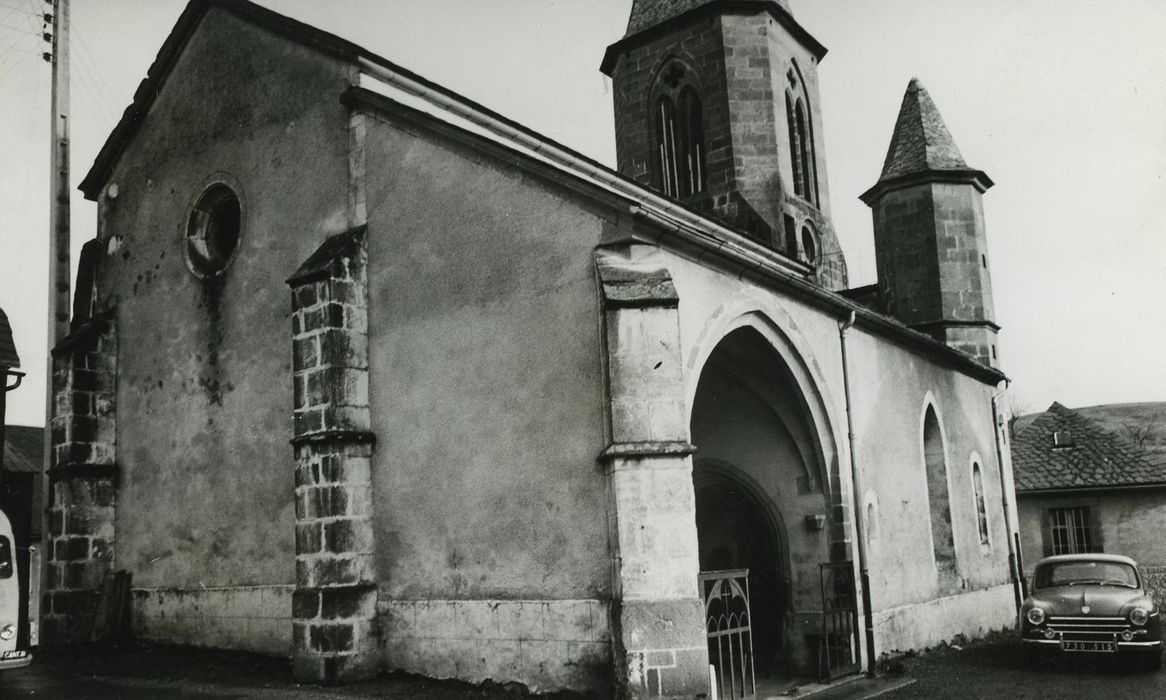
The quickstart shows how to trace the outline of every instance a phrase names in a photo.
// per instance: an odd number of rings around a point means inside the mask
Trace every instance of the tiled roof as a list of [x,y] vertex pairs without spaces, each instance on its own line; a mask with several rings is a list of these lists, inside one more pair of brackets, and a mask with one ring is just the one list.
[[18,426],[9,425],[5,427],[5,439],[3,461],[3,467],[5,472],[30,473],[40,473],[42,467],[43,453],[43,429],[39,427]]
[[879,181],[919,172],[948,169],[969,169],[930,96],[917,78],[912,78],[903,99],[898,117]]
[[[634,0],[627,29],[627,36],[639,33],[692,10],[717,1],[718,0]],[[768,0],[788,13],[791,11],[787,0]]]
[[[1166,469],[1151,463],[1144,451],[1122,436],[1108,431],[1097,422],[1055,402],[1049,409],[1016,435],[1012,444],[1012,459],[1017,491],[1022,493],[1026,491],[1166,484]],[[1065,431],[1071,438],[1071,446],[1054,447],[1054,432]]]
[[11,328],[7,316],[1,308],[0,311],[0,368],[19,368],[20,362],[14,343]]

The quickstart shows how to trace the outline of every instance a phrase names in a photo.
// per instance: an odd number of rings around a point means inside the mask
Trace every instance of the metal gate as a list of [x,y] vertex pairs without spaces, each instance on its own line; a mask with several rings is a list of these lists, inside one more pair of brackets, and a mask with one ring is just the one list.
[[699,573],[702,600],[704,601],[709,659],[716,671],[718,698],[745,698],[755,694],[756,688],[753,654],[752,622],[749,596],[748,569],[736,569],[704,572]]
[[823,611],[823,620],[821,636],[818,642],[818,672],[823,679],[831,679],[858,672],[860,668],[858,649],[858,616],[853,565],[851,561],[821,563],[820,571]]

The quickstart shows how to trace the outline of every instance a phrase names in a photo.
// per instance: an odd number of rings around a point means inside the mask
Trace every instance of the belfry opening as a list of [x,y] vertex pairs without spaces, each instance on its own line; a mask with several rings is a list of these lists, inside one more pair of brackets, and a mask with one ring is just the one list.
[[851,629],[832,636],[823,611],[853,607],[853,601],[836,601],[838,579],[849,581],[853,574],[844,552],[832,546],[831,507],[835,486],[809,404],[788,364],[760,332],[747,326],[728,333],[712,352],[699,377],[691,417],[691,435],[697,450],[693,471],[701,581],[711,665],[727,667],[717,678],[726,687],[742,681],[746,695],[753,691],[749,684],[830,675],[831,664],[856,662],[850,653],[840,660],[839,647],[853,651]]

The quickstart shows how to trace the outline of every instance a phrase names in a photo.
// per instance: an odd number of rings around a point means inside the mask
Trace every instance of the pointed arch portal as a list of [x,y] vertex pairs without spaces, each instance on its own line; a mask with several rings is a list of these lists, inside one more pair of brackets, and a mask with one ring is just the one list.
[[834,505],[842,500],[833,492],[838,481],[832,477],[806,397],[783,357],[758,330],[747,326],[734,329],[720,340],[701,370],[692,405],[690,431],[697,450],[693,468],[699,559],[702,572],[748,569],[751,615],[752,650],[758,679],[817,673],[820,640],[814,634],[820,628],[823,605],[820,564],[845,557],[845,552],[831,546]]

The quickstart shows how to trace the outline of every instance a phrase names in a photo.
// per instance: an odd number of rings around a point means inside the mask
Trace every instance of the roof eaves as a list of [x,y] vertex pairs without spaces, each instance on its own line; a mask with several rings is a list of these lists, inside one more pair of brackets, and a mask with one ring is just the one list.
[[[657,215],[651,202],[661,196],[616,171],[467,100],[440,86],[423,81],[445,97],[462,101],[461,107],[469,107],[487,117],[498,120],[544,146],[543,151],[559,150],[601,173],[602,180],[566,166],[551,164],[550,168],[575,180],[613,194],[626,204],[635,207],[650,224],[687,238],[692,243],[756,272],[759,277],[779,285],[782,290],[817,307],[845,317],[854,311],[857,326],[929,356],[944,365],[993,386],[1008,378],[1005,374],[891,318],[878,313],[773,264],[769,264],[762,254],[752,251],[748,237],[699,212],[673,202],[674,206],[685,210],[701,229],[701,235],[689,235],[685,227]],[[534,158],[516,146],[485,138],[432,114],[422,111],[367,88],[353,86],[340,99],[351,108],[365,108],[387,114],[402,114],[415,121],[434,124],[461,134],[461,139],[473,144],[489,143],[503,148],[520,162],[546,167],[548,162]],[[381,58],[382,65],[393,66]]]
[[983,171],[971,168],[938,168],[921,170],[881,180],[859,196],[859,199],[869,206],[873,206],[880,197],[891,191],[928,183],[963,184],[971,184],[982,194],[995,184],[989,176]]
[[724,0],[720,2],[711,2],[701,5],[634,34],[627,35],[609,46],[606,50],[600,68],[604,74],[611,76],[617,62],[619,54],[629,49],[649,41],[672,30],[676,27],[707,14],[713,14],[725,11],[767,11],[793,36],[801,42],[819,63],[829,51],[794,18],[790,12],[776,3],[763,0]]
[[1067,486],[1052,486],[1033,488],[1017,487],[1016,492],[1018,497],[1025,496],[1035,496],[1073,494],[1085,494],[1103,492],[1115,492],[1140,491],[1166,489],[1166,481],[1155,481],[1146,483]]

